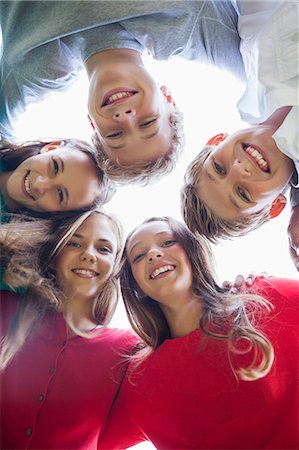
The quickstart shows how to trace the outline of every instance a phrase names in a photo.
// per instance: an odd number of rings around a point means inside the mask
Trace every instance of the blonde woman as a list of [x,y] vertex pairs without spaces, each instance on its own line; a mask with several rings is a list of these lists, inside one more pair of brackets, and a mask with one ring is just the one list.
[[118,285],[116,278],[122,247],[122,239],[120,225],[113,217],[98,209],[80,215],[76,219],[63,220],[2,225],[2,248],[5,252],[4,262],[6,266],[5,281],[12,287],[27,286],[26,293],[21,296],[11,292],[1,292],[1,385],[2,389],[1,412],[1,449],[95,449],[114,397],[118,389],[127,364],[127,355],[137,340],[130,331],[107,328],[118,299]]
[[185,226],[169,218],[151,218],[135,229],[127,239],[121,275],[122,293],[132,327],[146,344],[131,363],[117,400],[114,405],[107,428],[100,442],[100,449],[122,449],[149,439],[157,449],[297,449],[299,445],[298,426],[298,360],[299,281],[274,278],[259,279],[242,294],[233,294],[217,285],[213,273],[209,249],[203,238],[195,238]]

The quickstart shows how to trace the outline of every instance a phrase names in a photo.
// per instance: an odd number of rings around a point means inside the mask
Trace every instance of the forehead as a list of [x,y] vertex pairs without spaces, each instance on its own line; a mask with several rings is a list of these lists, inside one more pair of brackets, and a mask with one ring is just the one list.
[[129,240],[127,246],[129,252],[133,246],[141,244],[148,239],[153,238],[162,234],[167,233],[173,233],[168,223],[164,221],[156,221],[141,225],[132,235]]
[[74,234],[79,234],[87,237],[91,237],[94,239],[104,239],[109,241],[116,246],[117,242],[117,237],[112,223],[107,217],[103,215],[98,213],[94,213],[87,218],[77,229]]

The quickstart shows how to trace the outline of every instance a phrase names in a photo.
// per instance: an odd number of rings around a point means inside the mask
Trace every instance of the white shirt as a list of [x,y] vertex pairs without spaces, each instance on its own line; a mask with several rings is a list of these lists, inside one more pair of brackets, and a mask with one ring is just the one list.
[[297,188],[292,191],[293,206],[299,202],[299,107],[298,71],[299,67],[298,57],[299,49],[299,0],[286,1],[282,0],[245,1],[239,0],[238,5],[240,13],[238,28],[241,39],[240,49],[243,57],[247,78],[246,89],[237,106],[242,120],[252,124],[257,124],[264,121],[279,108],[285,106],[293,106],[283,123],[272,136],[281,151],[293,160],[298,176]]

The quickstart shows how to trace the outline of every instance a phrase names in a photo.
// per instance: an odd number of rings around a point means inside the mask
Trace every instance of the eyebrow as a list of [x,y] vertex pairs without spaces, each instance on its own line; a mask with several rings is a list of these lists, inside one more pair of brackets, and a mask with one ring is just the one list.
[[159,130],[159,128],[157,128],[154,132],[146,136],[143,136],[142,139],[146,140],[151,138],[158,134]]
[[60,162],[61,166],[61,170],[63,173],[65,168],[63,159],[59,156],[57,156],[57,158]]
[[[151,138],[158,134],[160,128],[161,127],[157,126],[153,133],[149,134],[145,136],[141,136],[141,139],[146,140]],[[112,149],[120,149],[125,147],[127,145],[125,144],[121,144],[114,146],[113,146],[108,143],[108,147]]]
[[[109,243],[112,247],[113,246],[112,242],[108,239],[104,238],[100,238],[96,241],[101,242]],[[75,233],[71,236],[74,237],[75,237],[82,240],[84,239],[84,236],[78,233]]]

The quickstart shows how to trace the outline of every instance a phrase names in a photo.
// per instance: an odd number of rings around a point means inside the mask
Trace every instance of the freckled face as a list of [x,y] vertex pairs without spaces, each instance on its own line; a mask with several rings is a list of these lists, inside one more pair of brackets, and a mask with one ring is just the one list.
[[190,262],[185,251],[181,245],[177,240],[167,222],[160,221],[158,222],[153,222],[140,226],[131,237],[127,245],[127,254],[132,270],[133,275],[140,289],[148,296],[165,305],[174,303],[176,299],[176,295],[186,294],[187,297],[192,295],[192,270]]
[[255,126],[232,134],[214,149],[205,162],[200,178],[197,184],[197,190],[202,200],[214,213],[223,218],[232,219],[252,214],[261,210],[266,206],[271,204],[286,187],[292,175],[294,168],[292,161],[278,149],[272,136],[273,130],[264,126]]
[[56,149],[35,155],[22,162],[12,173],[8,179],[6,188],[8,197],[8,207],[10,200],[15,207],[25,207],[32,210],[41,212],[52,211],[59,211],[76,210],[92,204],[99,193],[99,181],[97,173],[93,163],[86,153],[73,148],[64,148],[63,146]]
[[105,282],[108,280],[112,273],[115,261],[117,245],[117,240],[110,222],[105,216],[95,213],[87,218],[74,234],[58,255],[56,259],[56,274],[59,287],[67,297],[78,295],[84,298],[95,298],[101,291]]

